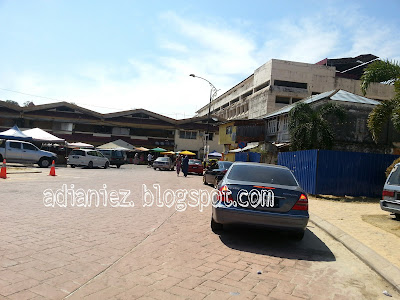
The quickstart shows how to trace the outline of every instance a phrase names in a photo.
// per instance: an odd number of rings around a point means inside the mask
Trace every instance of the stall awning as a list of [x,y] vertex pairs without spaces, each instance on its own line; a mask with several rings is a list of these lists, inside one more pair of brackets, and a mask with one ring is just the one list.
[[60,143],[65,141],[65,140],[51,134],[39,128],[32,128],[34,129],[30,129],[22,131],[24,134],[30,137],[35,141],[47,142],[52,143]]
[[253,143],[249,143],[243,148],[239,148],[232,150],[228,151],[234,153],[246,151],[257,147],[259,146],[259,142],[251,142]]

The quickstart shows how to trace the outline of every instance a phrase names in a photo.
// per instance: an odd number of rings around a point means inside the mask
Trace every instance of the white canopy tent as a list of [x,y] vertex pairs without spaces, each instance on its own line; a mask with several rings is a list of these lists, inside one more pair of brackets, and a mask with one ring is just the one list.
[[32,128],[34,129],[30,129],[22,131],[25,135],[30,137],[34,140],[32,141],[37,141],[53,143],[60,143],[65,142],[65,140],[51,134],[39,128]]
[[100,149],[109,149],[127,151],[132,151],[136,149],[134,146],[120,139],[119,139],[112,142],[107,143],[97,147],[95,148]]

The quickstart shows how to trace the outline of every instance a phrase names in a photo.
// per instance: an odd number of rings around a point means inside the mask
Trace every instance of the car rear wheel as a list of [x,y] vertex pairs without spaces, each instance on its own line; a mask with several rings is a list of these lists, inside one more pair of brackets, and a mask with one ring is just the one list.
[[45,168],[49,167],[49,166],[51,163],[49,159],[47,158],[41,158],[39,161],[38,165],[40,166],[38,167]]
[[215,222],[215,221],[211,216],[211,230],[215,233],[217,233],[223,230],[223,224],[222,224]]
[[118,168],[122,167],[121,166],[119,163],[117,166],[116,164],[117,168]]
[[91,160],[88,164],[88,168],[91,169],[93,168],[93,163]]
[[75,168],[75,165],[71,165],[73,164],[69,165],[72,167],[70,168]]
[[107,161],[104,166],[104,169],[107,169],[109,166],[109,162]]
[[400,213],[395,213],[395,219],[398,221],[400,221]]
[[291,232],[290,235],[291,239],[295,240],[296,241],[301,241],[303,239],[305,232],[304,230],[302,231]]

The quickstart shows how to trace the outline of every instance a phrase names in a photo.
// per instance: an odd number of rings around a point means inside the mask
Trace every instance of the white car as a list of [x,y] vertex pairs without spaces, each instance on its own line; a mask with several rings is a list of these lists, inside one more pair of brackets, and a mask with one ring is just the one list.
[[90,168],[97,167],[103,167],[106,169],[109,167],[110,163],[108,159],[100,152],[96,150],[90,149],[76,149],[72,150],[68,157],[67,164],[68,164],[73,168],[76,166],[81,166]]
[[380,202],[380,206],[382,210],[390,212],[394,214],[396,220],[400,220],[400,164],[396,164],[392,170],[385,183],[382,194],[382,199]]

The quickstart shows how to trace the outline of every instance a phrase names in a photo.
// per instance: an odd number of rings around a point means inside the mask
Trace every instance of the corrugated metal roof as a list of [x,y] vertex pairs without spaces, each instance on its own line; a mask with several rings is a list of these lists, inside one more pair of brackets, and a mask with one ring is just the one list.
[[351,102],[360,104],[377,105],[381,102],[364,97],[342,90],[332,90],[320,94],[311,96],[293,104],[288,105],[276,111],[266,115],[266,116],[262,117],[263,119],[267,119],[275,116],[284,114],[289,113],[292,108],[298,103],[308,103],[308,104],[324,99],[329,99],[334,101],[347,102]]

